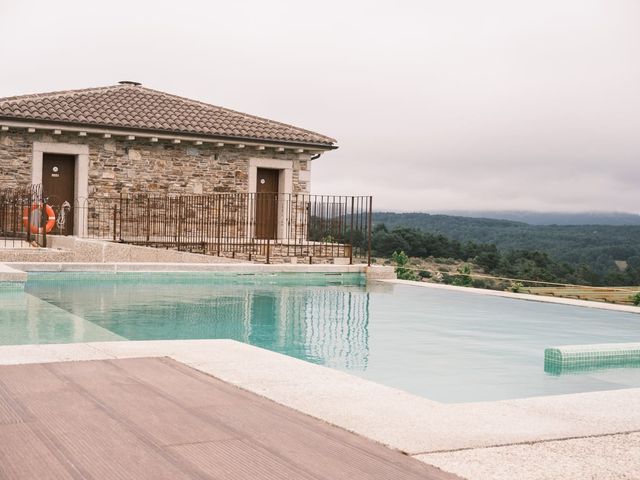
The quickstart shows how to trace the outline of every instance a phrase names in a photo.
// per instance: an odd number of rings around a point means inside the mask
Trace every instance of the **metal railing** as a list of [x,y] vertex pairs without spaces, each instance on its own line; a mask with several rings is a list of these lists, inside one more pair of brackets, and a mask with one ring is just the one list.
[[62,226],[58,221],[51,234],[74,234],[82,237],[106,239],[119,242],[236,258],[270,262],[275,258],[292,257],[303,258],[312,263],[314,258],[346,258],[351,263],[358,261],[370,262],[371,223],[372,196],[328,196],[301,194],[241,193],[221,193],[210,195],[122,195],[115,197],[96,197],[78,202],[74,205],[60,205],[55,199],[49,198],[58,219],[63,216]]
[[42,190],[40,184],[31,186],[0,189],[0,248],[27,248],[35,246],[41,246],[46,244],[46,224],[48,220],[47,207],[42,195]]

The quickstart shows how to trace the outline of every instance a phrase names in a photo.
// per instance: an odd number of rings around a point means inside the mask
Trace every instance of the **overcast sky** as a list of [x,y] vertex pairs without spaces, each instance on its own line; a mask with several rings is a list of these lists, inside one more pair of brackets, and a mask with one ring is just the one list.
[[0,96],[114,84],[120,80],[135,80],[153,88],[312,129],[339,139],[339,150],[325,154],[313,164],[312,187],[314,193],[373,194],[375,209],[430,211],[454,209],[525,209],[559,211],[640,211],[640,0],[495,0],[385,1],[201,1],[142,2],[111,0],[107,2],[0,0]]

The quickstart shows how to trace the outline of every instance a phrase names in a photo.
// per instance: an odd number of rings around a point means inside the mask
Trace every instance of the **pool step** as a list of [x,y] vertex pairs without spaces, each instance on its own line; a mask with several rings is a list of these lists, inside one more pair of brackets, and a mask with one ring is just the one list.
[[13,289],[15,288],[24,289],[24,286],[27,280],[27,273],[13,268],[7,265],[0,263],[0,289],[6,289],[8,288]]
[[565,373],[574,373],[613,368],[640,368],[640,343],[619,343],[613,344],[573,345],[552,347],[545,349],[544,362],[544,371],[551,374],[558,375]]

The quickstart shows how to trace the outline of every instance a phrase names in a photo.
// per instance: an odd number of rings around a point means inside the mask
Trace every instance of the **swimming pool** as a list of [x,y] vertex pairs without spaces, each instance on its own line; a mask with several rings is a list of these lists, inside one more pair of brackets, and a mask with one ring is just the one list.
[[25,291],[10,288],[0,292],[0,344],[57,343],[114,340],[230,338],[340,370],[442,402],[465,402],[581,392],[640,386],[640,369],[616,369],[556,376],[544,372],[544,349],[552,345],[640,341],[640,316],[635,314],[527,301],[387,283],[366,284],[360,274],[269,274],[171,273],[30,273]]

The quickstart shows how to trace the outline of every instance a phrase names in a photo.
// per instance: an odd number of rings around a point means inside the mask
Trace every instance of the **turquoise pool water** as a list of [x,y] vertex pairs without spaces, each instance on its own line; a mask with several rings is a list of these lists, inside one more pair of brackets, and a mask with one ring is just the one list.
[[556,376],[544,373],[544,348],[555,345],[640,341],[640,315],[479,295],[469,293],[379,283],[366,286],[360,274],[324,275],[279,274],[273,275],[164,274],[31,273],[25,290],[0,289],[0,344],[50,343],[119,340],[230,338],[331,367],[442,402],[464,402],[580,392],[640,386],[640,369],[617,369]]

